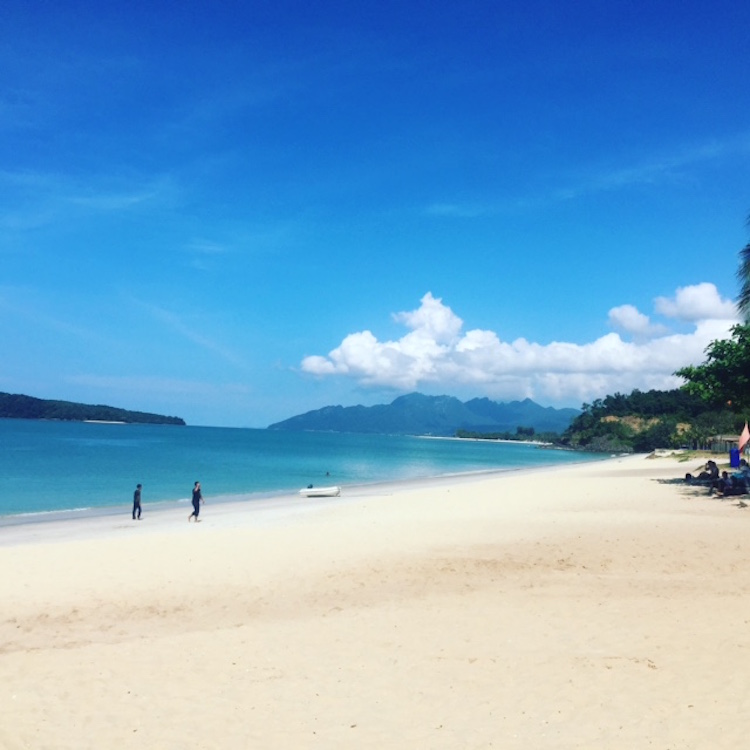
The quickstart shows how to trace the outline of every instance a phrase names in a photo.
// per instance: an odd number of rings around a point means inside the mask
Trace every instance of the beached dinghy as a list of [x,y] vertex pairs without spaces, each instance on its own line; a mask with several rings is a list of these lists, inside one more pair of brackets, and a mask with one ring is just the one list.
[[335,497],[340,495],[341,489],[339,486],[316,487],[310,486],[299,491],[299,494],[305,497]]

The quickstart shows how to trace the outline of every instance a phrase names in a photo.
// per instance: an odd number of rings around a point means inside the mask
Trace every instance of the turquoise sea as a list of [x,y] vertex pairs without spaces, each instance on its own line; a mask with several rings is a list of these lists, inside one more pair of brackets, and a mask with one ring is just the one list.
[[0,474],[4,486],[0,495],[0,524],[69,511],[129,514],[135,485],[142,482],[144,512],[155,503],[187,502],[194,481],[200,480],[206,501],[250,500],[294,494],[303,486],[337,484],[344,488],[381,483],[476,472],[520,469],[596,459],[590,454],[544,449],[526,444],[341,433],[286,432],[252,429],[66,422],[0,419]]

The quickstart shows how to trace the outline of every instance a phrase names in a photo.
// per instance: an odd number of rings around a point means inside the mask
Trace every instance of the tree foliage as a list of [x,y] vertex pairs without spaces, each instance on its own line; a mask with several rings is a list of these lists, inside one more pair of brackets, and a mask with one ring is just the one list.
[[740,427],[738,415],[726,408],[712,408],[699,396],[683,388],[667,391],[652,390],[647,392],[635,390],[629,395],[617,393],[584,405],[581,413],[561,437],[561,443],[572,448],[603,452],[648,452],[658,448],[674,448],[684,446],[700,448],[710,445],[712,438],[719,434],[738,432]]
[[719,408],[726,408],[736,413],[747,413],[750,409],[750,324],[733,326],[731,338],[712,342],[706,350],[707,359],[702,365],[685,367],[674,373],[688,381],[682,388],[688,393],[699,398],[710,407]]
[[129,423],[164,424],[185,425],[184,420],[180,418],[127,410],[120,408],[102,405],[90,405],[74,402],[40,399],[20,394],[0,393],[0,418],[40,419],[68,421],[111,421]]
[[509,431],[495,431],[491,432],[462,429],[457,429],[454,436],[467,439],[519,441],[534,441],[544,443],[554,443],[558,442],[560,438],[560,433],[548,431],[537,432],[534,427],[530,427],[518,426],[515,432]]
[[[740,263],[737,272],[737,277],[740,284],[740,292],[737,300],[737,304],[745,324],[750,323],[750,242],[739,252]],[[750,215],[747,221],[748,226],[750,226]]]

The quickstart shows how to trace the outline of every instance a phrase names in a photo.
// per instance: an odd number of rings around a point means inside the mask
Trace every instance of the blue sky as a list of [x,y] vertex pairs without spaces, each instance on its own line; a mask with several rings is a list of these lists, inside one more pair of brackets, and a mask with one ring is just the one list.
[[705,346],[735,323],[737,253],[748,241],[750,142],[747,33],[750,5],[734,2],[400,2],[43,2],[6,0],[0,13],[0,321],[0,390],[179,415],[192,424],[259,427],[321,406],[384,403],[407,391],[509,400],[530,397],[543,405],[574,406],[617,391],[674,387],[673,370],[702,360]]

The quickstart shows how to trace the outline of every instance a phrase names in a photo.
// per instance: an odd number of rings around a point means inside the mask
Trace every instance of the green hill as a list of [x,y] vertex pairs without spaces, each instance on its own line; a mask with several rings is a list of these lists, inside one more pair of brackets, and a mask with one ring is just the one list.
[[531,428],[537,432],[563,432],[580,412],[573,408],[561,409],[543,407],[528,399],[505,404],[483,399],[474,399],[465,403],[454,397],[446,396],[427,396],[416,392],[396,398],[391,404],[370,406],[329,406],[292,417],[269,426],[271,430],[355,432],[365,433],[452,436],[458,432],[485,433],[516,432],[518,427]]
[[100,421],[130,423],[186,425],[182,418],[128,410],[104,405],[90,405],[66,401],[41,399],[19,394],[0,393],[0,418],[37,419],[69,421]]
[[738,435],[745,419],[728,408],[707,407],[706,402],[682,388],[669,391],[633,391],[628,395],[617,393],[584,405],[582,410],[561,437],[561,443],[573,448],[603,452],[648,452],[658,448],[690,447],[698,449],[711,447],[716,441],[716,436],[730,434]]

